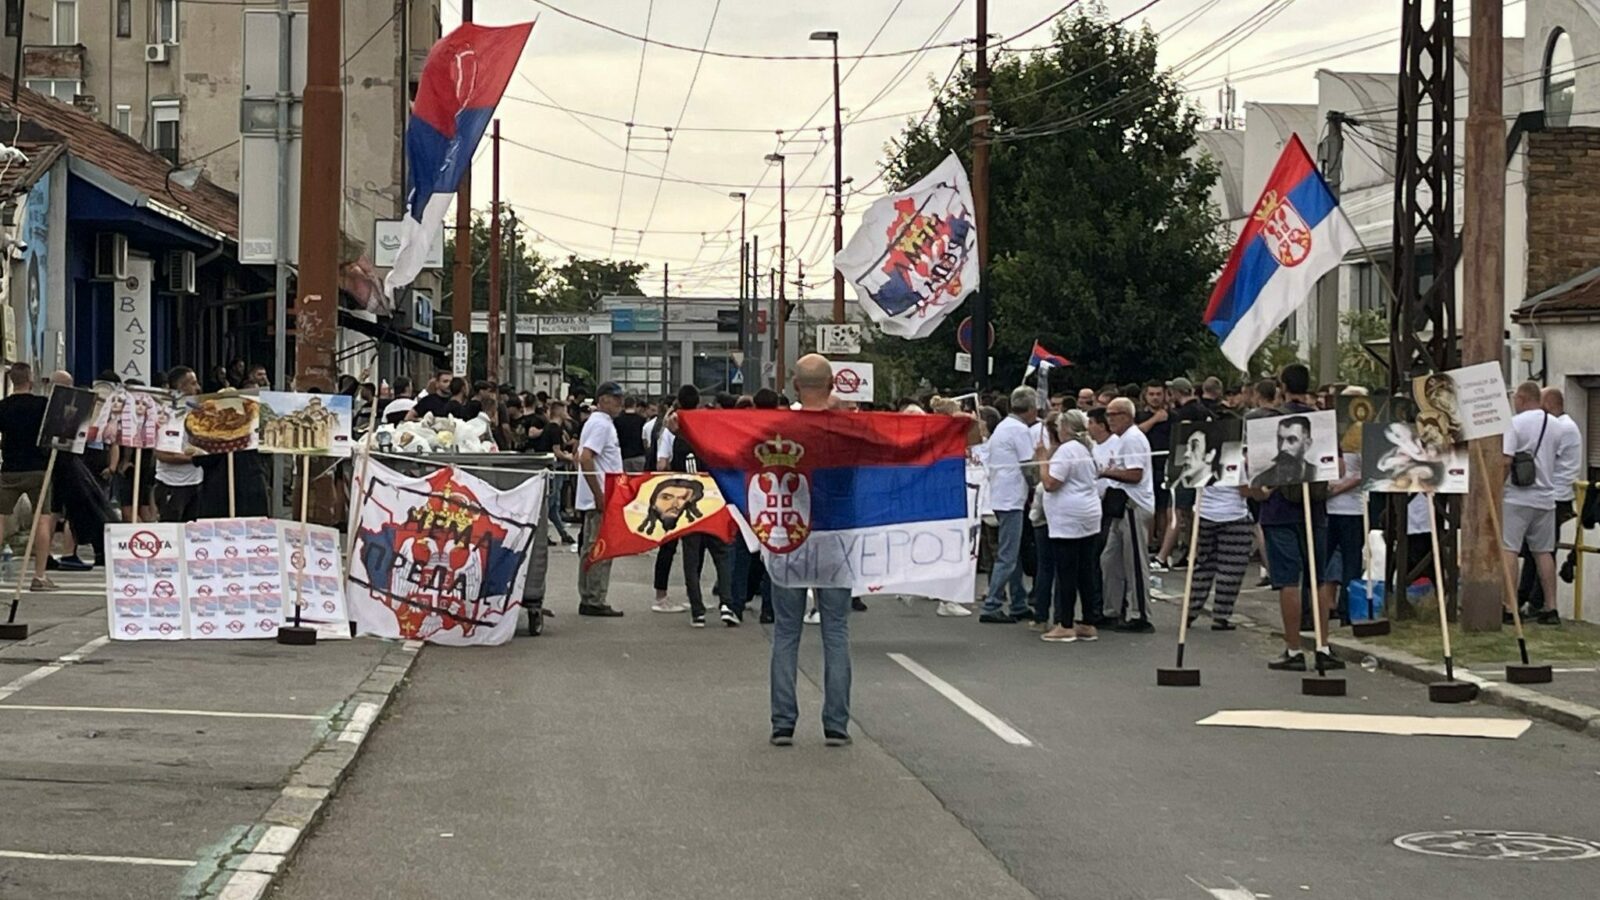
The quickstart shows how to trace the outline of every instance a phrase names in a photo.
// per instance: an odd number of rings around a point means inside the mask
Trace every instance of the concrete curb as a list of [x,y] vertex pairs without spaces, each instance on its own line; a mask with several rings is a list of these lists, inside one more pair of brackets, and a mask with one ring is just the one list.
[[392,701],[419,654],[421,642],[394,643],[330,722],[328,729],[289,776],[276,801],[255,825],[247,829],[224,853],[196,896],[197,900],[260,900],[283,872],[350,771],[371,728]]
[[[1533,717],[1542,719],[1570,730],[1600,739],[1600,709],[1550,696],[1529,688],[1490,681],[1457,666],[1456,673],[1458,680],[1476,683],[1480,688],[1479,699]],[[1380,667],[1406,679],[1425,684],[1445,680],[1443,663],[1435,663],[1402,651],[1392,650],[1350,638],[1330,638],[1329,646],[1334,654],[1345,661],[1359,664],[1363,658],[1370,656],[1377,660]]]

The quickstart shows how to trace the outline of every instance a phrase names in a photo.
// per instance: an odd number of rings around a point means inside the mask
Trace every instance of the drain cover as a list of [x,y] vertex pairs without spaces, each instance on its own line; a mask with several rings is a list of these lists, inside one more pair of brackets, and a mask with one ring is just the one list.
[[1525,862],[1568,861],[1600,858],[1600,842],[1564,836],[1530,832],[1487,830],[1424,831],[1395,838],[1393,843],[1401,849],[1429,855],[1471,859],[1517,861]]

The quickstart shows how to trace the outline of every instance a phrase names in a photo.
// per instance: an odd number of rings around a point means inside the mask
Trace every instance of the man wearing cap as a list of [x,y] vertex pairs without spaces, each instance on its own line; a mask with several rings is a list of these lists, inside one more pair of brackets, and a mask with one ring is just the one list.
[[[619,437],[613,420],[622,410],[624,393],[619,383],[607,381],[597,388],[594,408],[585,421],[580,436],[577,468],[580,475],[577,488],[576,507],[583,515],[580,558],[586,562],[598,537],[604,503],[604,480],[606,474],[624,472]],[[581,568],[579,579],[579,615],[620,618],[624,612],[606,604],[611,568],[610,559],[595,563],[587,563]]]

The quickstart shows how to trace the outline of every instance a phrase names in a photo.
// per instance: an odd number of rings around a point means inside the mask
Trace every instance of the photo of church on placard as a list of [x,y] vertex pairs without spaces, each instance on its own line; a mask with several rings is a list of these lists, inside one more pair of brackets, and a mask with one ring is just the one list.
[[308,455],[325,455],[346,456],[350,451],[352,416],[352,397],[338,395],[274,392],[260,392],[259,450],[263,452]]

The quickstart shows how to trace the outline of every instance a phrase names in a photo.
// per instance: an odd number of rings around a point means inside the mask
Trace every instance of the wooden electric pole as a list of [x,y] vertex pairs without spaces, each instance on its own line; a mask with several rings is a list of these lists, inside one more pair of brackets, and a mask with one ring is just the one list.
[[980,276],[979,287],[972,296],[973,339],[971,343],[972,372],[978,391],[986,390],[989,385],[987,336],[989,332],[988,279],[989,196],[990,118],[989,88],[990,78],[987,55],[987,0],[976,0],[976,51],[974,77],[973,162],[971,182],[978,247]]
[[[464,163],[457,193],[453,275],[451,303],[446,311],[450,318],[452,331],[467,334],[467,348],[471,346],[471,316],[473,304],[473,289],[471,201],[471,168],[470,159]],[[473,22],[474,8],[473,0],[461,0],[462,23]],[[470,379],[470,365],[452,361],[459,368],[465,368]]]
[[499,383],[499,365],[503,345],[500,326],[502,248],[500,190],[500,119],[492,120],[492,158],[491,191],[492,195],[489,249],[490,254],[486,346],[486,376],[489,381]]
[[[331,393],[338,373],[335,365],[337,314],[339,303],[339,256],[341,227],[343,156],[336,150],[343,146],[343,95],[339,62],[343,59],[341,0],[310,0],[308,5],[307,74],[303,97],[303,132],[306,151],[302,156],[298,279],[297,283],[295,353],[295,390],[317,388]],[[311,148],[327,148],[323,153]]]
[[[1465,179],[1462,361],[1464,365],[1502,360],[1504,332],[1505,174],[1505,122],[1502,115],[1503,43],[1503,0],[1472,0],[1468,70],[1469,85],[1465,148]],[[1495,490],[1467,494],[1463,511],[1460,562],[1460,623],[1466,631],[1499,631],[1505,590],[1500,574],[1501,537],[1491,523],[1501,498]],[[1499,437],[1478,440],[1471,462],[1484,468],[1488,485],[1504,484],[1505,466]]]

